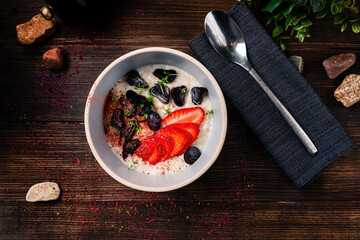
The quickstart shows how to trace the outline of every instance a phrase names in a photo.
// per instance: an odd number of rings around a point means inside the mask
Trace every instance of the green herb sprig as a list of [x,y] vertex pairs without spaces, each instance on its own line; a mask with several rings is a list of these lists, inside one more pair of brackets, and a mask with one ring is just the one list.
[[113,91],[110,91],[109,96],[113,102],[116,102],[116,97],[115,90],[111,90]]
[[196,104],[197,106],[202,108],[204,111],[206,116],[207,115],[214,114],[214,110],[212,109],[208,110],[201,106],[202,105]]
[[164,82],[162,81],[157,81],[157,84],[160,88],[163,95],[164,93],[164,89],[163,91],[164,86]]
[[137,136],[142,130],[142,128],[137,122],[133,121],[129,121],[129,123],[131,126],[135,126],[135,129],[134,129],[136,133]]
[[168,79],[170,76],[174,76],[178,74],[173,74],[169,73],[164,70],[163,73],[163,74],[167,75],[160,80],[167,83],[169,83]]
[[204,109],[205,113],[205,115],[207,115],[214,114],[214,110],[213,109],[209,110]]
[[152,103],[153,99],[153,95],[151,93],[149,89],[149,97],[145,99],[149,102]]
[[[271,24],[272,26],[272,36],[283,50],[287,49],[284,41],[291,38],[295,38],[302,42],[308,37],[310,37],[309,27],[313,25],[312,20],[319,20],[331,13],[334,17],[334,25],[341,25],[340,31],[344,32],[351,24],[351,28],[354,33],[360,33],[359,19],[360,20],[358,8],[355,6],[356,0],[270,0],[262,9],[263,12],[271,13],[271,16],[266,23],[267,26]],[[245,2],[253,6],[256,0],[237,0],[240,2]]]
[[[138,164],[138,162],[133,160],[134,159],[130,158],[131,160],[131,164],[129,168],[128,169],[134,168],[132,167],[137,164]],[[134,164],[134,165],[133,166],[133,164]]]
[[134,85],[133,86],[134,90],[140,90],[139,93],[140,94],[146,90],[145,87],[150,86],[147,84],[143,84],[138,86]]
[[163,69],[163,74],[165,74],[165,78],[164,76],[160,81],[157,81],[157,83],[159,86],[162,92],[163,95],[164,93],[164,89],[163,91],[164,83],[170,84],[169,83],[168,78],[171,76],[177,75],[178,74],[173,74],[169,73],[164,70]]
[[136,135],[137,135],[142,131],[142,127],[138,125],[135,127]]
[[170,109],[168,108],[167,110],[164,106],[163,108],[165,112],[164,113],[165,116],[168,116],[170,113]]

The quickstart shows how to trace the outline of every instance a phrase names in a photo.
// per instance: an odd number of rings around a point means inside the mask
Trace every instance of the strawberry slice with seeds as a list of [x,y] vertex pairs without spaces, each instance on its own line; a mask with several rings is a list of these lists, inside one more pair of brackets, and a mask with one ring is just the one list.
[[150,156],[147,160],[151,165],[154,165],[159,162],[160,157],[159,156],[159,150],[155,145],[155,143],[153,143],[153,148],[154,150]]
[[154,145],[148,141],[145,141],[145,138],[142,142],[141,140],[139,147],[136,149],[135,153],[141,158],[145,161],[147,161],[150,157],[152,153],[154,150]]
[[153,165],[158,164],[156,163],[160,162],[165,154],[165,147],[161,144],[153,139],[150,141],[152,141],[155,147],[155,150],[148,160],[149,163]]
[[164,135],[169,137],[173,139],[174,141],[174,145],[173,149],[169,155],[169,158],[183,154],[190,145],[191,144],[192,136],[190,133],[184,130],[176,128],[169,128],[165,127],[165,128],[159,130],[155,135],[156,136],[160,136],[158,135],[164,136]]
[[199,129],[199,125],[198,125],[194,123],[177,123],[169,125],[168,124],[167,128],[176,128],[184,130],[190,133],[192,137],[192,139],[190,145],[195,141],[198,136],[200,130]]
[[170,153],[173,149],[174,141],[172,138],[165,136],[157,136],[153,135],[146,138],[141,141],[139,146],[135,153],[145,161],[147,161],[151,164],[154,165],[159,162],[164,161],[167,159]]
[[164,135],[159,135],[157,136],[155,135],[152,137],[153,141],[159,142],[158,143],[163,146],[163,151],[164,151],[160,160],[159,161],[159,162],[163,162],[164,161],[168,158],[170,154],[173,150],[174,146],[174,141],[171,137]]
[[144,146],[145,150],[139,147],[135,153],[145,161],[147,161],[151,164],[154,165],[159,162],[160,157],[159,154],[159,149],[155,143],[155,142],[152,141],[147,139],[146,141],[145,139],[141,142],[145,142],[140,146]]
[[149,157],[146,159],[144,159],[150,163],[150,164],[154,165],[159,162],[163,158],[166,153],[166,150],[164,146],[152,136],[150,136],[143,140],[144,144],[148,144],[148,148],[150,148],[151,153]]
[[162,123],[166,126],[175,123],[194,123],[200,126],[200,125],[203,120],[205,116],[205,111],[200,107],[195,107],[191,108],[185,108],[177,110],[171,113],[165,118],[163,119]]

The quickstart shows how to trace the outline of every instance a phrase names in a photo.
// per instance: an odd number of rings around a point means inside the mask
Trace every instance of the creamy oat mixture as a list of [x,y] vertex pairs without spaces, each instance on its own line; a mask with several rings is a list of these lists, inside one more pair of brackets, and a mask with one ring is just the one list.
[[[154,95],[153,100],[154,110],[158,113],[163,120],[166,116],[167,108],[171,112],[183,108],[197,107],[192,103],[191,94],[192,87],[199,87],[201,86],[195,78],[186,72],[173,66],[156,64],[144,66],[137,69],[142,79],[148,83],[150,87],[144,90],[129,85],[124,77],[117,82],[112,90],[113,94],[113,100],[125,95],[127,90],[132,90],[146,97],[149,97],[149,89],[155,85],[160,80],[153,75],[154,69],[174,69],[177,73],[176,79],[172,83],[166,84],[170,89],[184,85],[187,87],[187,91],[184,105],[180,107],[176,105],[171,97],[169,104],[164,104],[158,100]],[[178,171],[186,167],[192,167],[184,161],[184,157],[183,155],[170,158],[163,162],[152,165],[142,159],[135,154],[124,159],[125,164],[130,168],[146,174],[157,174],[159,175]],[[108,99],[105,104],[104,111],[104,121],[105,131],[108,142],[114,153],[122,160],[122,148],[118,141],[118,130],[110,126],[109,125],[113,110],[120,105],[116,101],[112,101]],[[200,126],[200,133],[192,146],[196,146],[201,151],[207,140],[212,124],[212,114],[207,114]],[[147,123],[144,122],[139,125],[143,128],[139,133],[135,133],[134,136],[140,140],[154,133],[147,127]],[[207,110],[212,110],[208,96],[205,96],[200,106]]]

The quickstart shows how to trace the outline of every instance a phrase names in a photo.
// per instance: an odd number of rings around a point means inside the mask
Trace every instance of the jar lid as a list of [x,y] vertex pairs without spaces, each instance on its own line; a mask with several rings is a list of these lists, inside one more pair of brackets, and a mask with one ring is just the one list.
[[40,9],[40,12],[45,19],[49,21],[50,20],[54,18],[54,12],[51,6],[47,5],[49,6],[45,6]]

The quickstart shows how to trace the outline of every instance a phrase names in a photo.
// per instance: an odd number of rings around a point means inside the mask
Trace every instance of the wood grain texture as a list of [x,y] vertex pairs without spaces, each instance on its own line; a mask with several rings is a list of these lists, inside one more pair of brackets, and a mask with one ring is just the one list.
[[[228,239],[360,239],[360,168],[360,103],[346,109],[334,99],[333,93],[347,73],[360,73],[359,61],[345,73],[332,81],[327,77],[322,67],[322,60],[332,55],[352,51],[360,57],[360,38],[349,30],[340,34],[339,27],[334,25],[331,17],[315,23],[311,30],[312,37],[301,43],[292,40],[288,42],[287,55],[301,55],[305,61],[304,76],[354,140],[356,148],[332,164],[312,183],[300,190],[295,189],[276,165],[230,104],[228,104],[229,120],[225,145],[217,161],[203,176],[193,183],[181,189],[167,193],[143,193],[121,185],[106,174],[93,157],[86,140],[83,121],[84,108],[89,90],[97,77],[106,66],[123,54],[139,48],[155,46],[170,47],[194,55],[185,43],[203,30],[203,20],[207,12],[214,9],[227,10],[234,4],[234,0],[185,1],[153,0],[101,1],[98,13],[85,24],[66,23],[58,19],[60,24],[53,37],[40,44],[28,47],[21,46],[17,41],[15,26],[28,20],[37,13],[44,1],[5,0],[0,2],[0,80],[0,239]],[[59,200],[45,203],[27,203],[24,196],[31,185],[47,180],[58,182],[63,192]],[[42,65],[42,54],[49,49],[62,45],[66,50],[68,65],[64,70],[49,72]],[[266,23],[266,15],[255,9],[256,15],[262,23]]]
[[[358,226],[360,210],[357,202],[340,202],[274,203],[259,203],[252,211],[254,221],[249,223],[247,214],[240,214],[229,217],[225,220],[218,220],[229,214],[214,203],[201,202],[207,207],[199,207],[195,204],[188,204],[184,202],[173,202],[183,206],[183,210],[172,211],[165,207],[158,213],[159,217],[153,220],[144,216],[148,209],[145,204],[138,203],[136,210],[128,209],[125,204],[116,206],[116,202],[109,201],[104,204],[95,205],[93,208],[86,203],[77,204],[76,210],[72,209],[72,202],[62,203],[58,202],[35,204],[18,204],[0,203],[2,214],[1,224],[2,236],[7,239],[19,239],[19,233],[27,239],[45,238],[43,239],[96,238],[143,239],[234,239],[322,239],[358,239],[360,232]],[[83,220],[84,212],[90,212],[97,211],[93,216],[93,221]],[[16,215],[17,225],[9,224],[9,220],[13,220],[12,215]],[[112,216],[120,210],[127,210],[117,216],[110,218],[105,216]],[[139,218],[149,219],[148,221],[139,223]],[[73,211],[67,217],[69,209]],[[208,213],[212,214],[210,219]],[[52,208],[56,206],[56,211]]]

